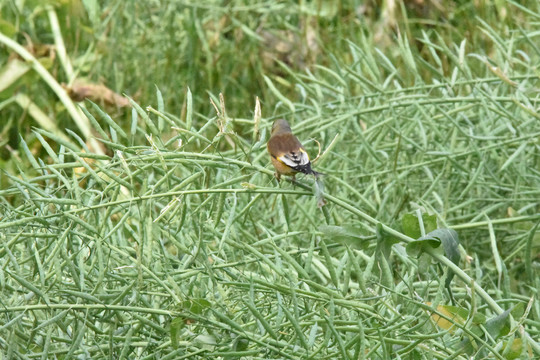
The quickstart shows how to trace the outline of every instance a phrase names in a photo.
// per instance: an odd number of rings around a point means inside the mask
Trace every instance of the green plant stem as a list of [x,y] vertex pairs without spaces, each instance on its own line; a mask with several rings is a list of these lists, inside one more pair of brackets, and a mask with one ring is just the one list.
[[173,316],[174,312],[168,310],[139,307],[117,305],[99,304],[67,304],[39,304],[8,307],[0,307],[0,313],[9,313],[22,311],[47,310],[85,310],[83,311],[92,310],[107,310],[131,312],[136,312],[169,316]]
[[47,11],[52,32],[54,36],[56,51],[61,62],[65,72],[68,78],[68,81],[70,84],[74,77],[74,73],[72,65],[67,55],[66,48],[63,39],[57,15],[53,6],[48,6]]
[[[490,295],[475,281],[460,268],[444,255],[436,253],[434,249],[432,249],[427,252],[432,257],[449,268],[466,283],[473,287],[475,291],[490,307],[497,315],[501,315],[504,311]],[[379,221],[354,207],[343,200],[329,195],[325,195],[326,199],[350,211],[365,220],[375,225],[380,224]],[[416,240],[393,229],[386,225],[381,224],[382,227],[385,232],[402,240],[408,243],[409,242]],[[519,333],[525,338],[535,351],[536,353],[540,354],[540,346],[527,332],[522,329]]]
[[32,54],[19,44],[13,40],[1,33],[0,34],[0,43],[5,45],[15,52],[31,65],[32,69],[38,73],[38,74],[56,94],[65,107],[75,123],[81,131],[86,140],[90,142],[93,151],[99,154],[104,154],[99,143],[92,137],[90,125],[88,120],[80,111],[69,97],[67,93],[58,82]]

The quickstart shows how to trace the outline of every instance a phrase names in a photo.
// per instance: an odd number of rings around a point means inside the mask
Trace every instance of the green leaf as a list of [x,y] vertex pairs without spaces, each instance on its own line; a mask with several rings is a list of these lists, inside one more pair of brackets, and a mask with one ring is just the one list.
[[[431,315],[432,318],[438,326],[442,328],[447,330],[455,323],[464,326],[469,318],[470,316],[470,310],[462,307],[449,305],[438,305],[436,309],[438,313],[434,312]],[[486,318],[483,314],[476,312],[473,317],[470,321],[472,321],[472,325],[476,326],[481,325],[486,323]],[[432,306],[432,302],[427,302],[426,305]],[[450,319],[451,321],[445,319],[441,316],[445,316]]]
[[[211,308],[211,303],[207,300],[203,298],[196,298],[188,300],[182,301],[177,307],[179,311],[189,313],[195,315],[201,315],[207,310]],[[176,317],[171,321],[170,328],[170,332],[171,342],[174,348],[178,348],[179,343],[178,338],[181,328],[182,330],[185,326],[185,325],[193,322],[193,320],[189,318],[189,315],[183,316]]]
[[233,351],[239,352],[247,350],[249,345],[249,340],[243,337],[239,337],[234,341],[233,346]]
[[452,229],[437,229],[418,239],[409,243],[406,248],[408,253],[413,256],[418,256],[428,248],[434,249],[439,247],[442,244],[446,255],[451,261],[457,264],[460,259],[458,234]]
[[382,253],[387,260],[389,258],[391,251],[393,245],[401,241],[401,240],[396,237],[385,232],[381,223],[377,223],[376,228],[377,247],[376,252],[378,253]]
[[207,300],[202,298],[194,298],[196,299],[187,300],[183,301],[180,305],[181,308],[185,311],[192,313],[192,314],[201,315],[203,312],[211,307],[211,303]]
[[425,253],[423,253],[418,256],[418,272],[421,273],[426,273],[429,271],[430,267],[432,264],[432,257]]
[[438,229],[427,234],[434,237],[438,237],[442,242],[444,249],[446,257],[450,259],[453,263],[458,264],[460,260],[461,256],[459,250],[459,239],[458,235],[456,231],[452,229]]
[[[523,351],[523,344],[522,339],[518,338],[513,338],[511,344],[508,340],[503,346],[503,348],[505,352],[504,355],[505,359],[510,360],[518,359],[521,355]],[[530,352],[530,346],[526,346],[529,350]]]
[[438,248],[441,244],[441,240],[427,236],[426,237],[422,237],[417,240],[411,242],[407,244],[406,249],[409,255],[418,257],[421,254],[428,248]]
[[170,332],[171,342],[174,349],[177,349],[179,345],[178,338],[179,333],[181,329],[185,326],[185,319],[182,317],[176,317],[171,321],[170,328]]
[[327,225],[323,225],[319,227],[319,231],[323,233],[323,236],[331,240],[341,244],[349,245],[362,248],[367,248],[374,238],[361,235],[361,229],[350,225],[341,226]]
[[[442,243],[445,255],[455,264],[458,265],[460,260],[459,245],[458,235],[454,229],[438,229],[431,232],[425,236],[418,239],[407,244],[406,249],[410,255],[418,257],[429,248],[433,249],[438,248]],[[449,273],[446,279],[445,284],[452,298],[451,290],[449,286],[454,275],[454,273]]]
[[508,334],[510,328],[509,321],[509,317],[511,310],[509,309],[500,314],[495,317],[490,319],[485,323],[485,327],[488,332],[492,338],[496,339],[504,335]]
[[[415,239],[421,238],[422,234],[421,229],[418,217],[414,214],[410,213],[404,215],[402,219],[402,229],[404,234]],[[437,219],[436,215],[430,215],[426,213],[422,213],[422,220],[424,228],[426,234],[437,229]]]

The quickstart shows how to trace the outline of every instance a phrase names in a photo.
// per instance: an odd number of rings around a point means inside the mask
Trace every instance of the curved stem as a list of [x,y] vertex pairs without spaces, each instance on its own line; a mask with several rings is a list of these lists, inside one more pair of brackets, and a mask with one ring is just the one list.
[[[481,287],[479,283],[475,281],[466,273],[449,259],[445,256],[437,253],[432,249],[426,252],[440,263],[445,265],[466,283],[473,287],[475,292],[486,302],[495,313],[499,315],[503,313],[504,309],[500,307],[494,299]],[[326,199],[348,210],[374,225],[381,224],[383,230],[387,233],[408,243],[408,242],[416,240],[393,229],[386,225],[382,224],[374,218],[363,212],[357,209],[343,200],[330,195],[325,195]],[[525,330],[519,332],[529,343],[536,353],[540,354],[540,344],[533,339],[531,337]]]
[[83,135],[91,144],[91,149],[99,154],[104,154],[98,142],[92,137],[90,125],[88,120],[75,105],[66,92],[58,82],[36,58],[22,46],[13,40],[1,33],[0,34],[0,42],[15,52],[31,65],[32,69],[36,71],[39,75],[55,93],[63,104],[75,123],[81,131]]

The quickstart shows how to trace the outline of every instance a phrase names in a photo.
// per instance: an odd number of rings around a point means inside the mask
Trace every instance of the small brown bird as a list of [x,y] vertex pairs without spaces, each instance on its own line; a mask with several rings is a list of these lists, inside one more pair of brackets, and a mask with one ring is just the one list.
[[270,139],[267,144],[267,150],[270,155],[272,164],[276,170],[275,176],[279,182],[282,175],[293,176],[293,180],[297,172],[308,174],[312,174],[317,177],[324,174],[312,170],[309,157],[303,146],[297,138],[292,133],[289,123],[285,119],[280,119],[275,121],[272,127]]

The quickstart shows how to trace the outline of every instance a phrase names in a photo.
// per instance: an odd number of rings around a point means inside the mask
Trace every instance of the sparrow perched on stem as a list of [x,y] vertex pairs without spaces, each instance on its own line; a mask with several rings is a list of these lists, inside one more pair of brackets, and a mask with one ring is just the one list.
[[270,139],[267,144],[267,149],[274,167],[276,171],[275,176],[279,182],[282,175],[292,176],[294,181],[295,174],[299,172],[307,174],[311,174],[317,177],[324,174],[314,171],[311,167],[311,163],[308,155],[303,146],[294,134],[293,136],[289,123],[285,119],[280,119],[275,121],[272,127]]

